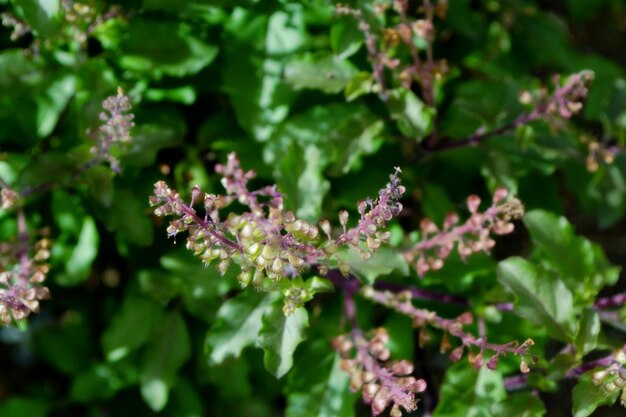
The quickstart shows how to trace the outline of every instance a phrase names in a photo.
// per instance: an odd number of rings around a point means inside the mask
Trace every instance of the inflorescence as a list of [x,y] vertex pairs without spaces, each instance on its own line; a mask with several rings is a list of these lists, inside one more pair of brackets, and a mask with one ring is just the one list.
[[350,375],[350,386],[353,391],[361,390],[363,401],[371,406],[373,416],[379,415],[391,404],[390,417],[400,417],[404,411],[409,413],[417,409],[418,400],[414,394],[422,392],[426,389],[426,382],[422,379],[417,379],[411,375],[414,369],[413,364],[407,360],[389,361],[390,352],[386,345],[389,340],[389,336],[385,328],[376,328],[368,338],[360,330],[353,330],[350,334],[337,337],[333,343],[334,348],[338,351],[341,357],[341,369]]
[[[150,200],[157,216],[174,216],[167,230],[169,236],[173,237],[182,232],[188,232],[187,247],[206,264],[216,261],[218,269],[223,275],[232,263],[238,264],[241,270],[237,280],[245,287],[250,283],[257,288],[285,277],[300,276],[305,269],[315,266],[323,276],[332,268],[338,268],[346,275],[350,269],[340,248],[353,247],[365,260],[389,238],[389,232],[385,231],[387,223],[403,209],[398,201],[405,190],[398,177],[399,170],[390,176],[390,182],[380,192],[377,199],[358,202],[359,219],[354,227],[348,227],[349,216],[347,210],[339,213],[340,232],[335,234],[328,219],[320,221],[319,226],[296,218],[293,212],[284,210],[282,195],[275,186],[268,186],[252,191],[248,188],[249,181],[255,177],[254,171],[243,171],[235,154],[229,154],[227,165],[216,165],[216,172],[222,175],[222,184],[226,190],[226,195],[205,194],[197,186],[192,189],[190,203],[185,202],[177,191],[170,189],[164,181],[157,182]],[[230,212],[224,219],[220,211],[236,201],[248,209],[242,213]],[[201,204],[204,214],[199,214],[194,206]]]
[[[32,257],[29,252],[28,239],[25,234],[20,233],[19,242],[15,243],[0,243],[0,321],[6,325],[10,324],[15,320],[22,320],[31,313],[39,311],[39,302],[50,297],[48,288],[42,285],[49,270],[49,266],[46,262],[50,255],[50,239],[43,237],[35,243]],[[18,222],[26,224],[21,211]]]
[[130,132],[134,124],[134,116],[131,112],[132,106],[129,97],[125,95],[121,87],[118,86],[117,95],[108,97],[101,103],[104,110],[99,116],[101,121],[104,122],[98,129],[95,135],[95,142],[91,149],[93,160],[88,164],[88,168],[102,161],[108,162],[112,170],[118,174],[120,171],[120,164],[116,157],[111,154],[112,145],[125,146],[131,142],[131,136]]
[[423,235],[422,240],[404,253],[408,261],[414,263],[418,275],[422,277],[431,270],[435,271],[441,269],[455,247],[461,259],[465,260],[471,254],[482,251],[488,253],[495,243],[491,235],[502,235],[512,233],[515,229],[512,221],[522,217],[524,213],[524,208],[522,204],[517,198],[510,196],[507,190],[503,188],[498,188],[493,195],[491,206],[482,213],[478,209],[481,201],[478,196],[474,195],[467,197],[467,206],[471,215],[463,224],[459,224],[459,216],[454,213],[448,214],[441,229],[428,218],[423,219],[420,225]]

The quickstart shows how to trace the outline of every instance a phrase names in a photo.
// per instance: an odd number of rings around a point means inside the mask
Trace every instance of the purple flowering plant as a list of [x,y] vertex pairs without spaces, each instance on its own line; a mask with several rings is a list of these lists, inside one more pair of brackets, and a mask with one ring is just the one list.
[[605,416],[622,413],[626,398],[626,298],[622,281],[626,127],[623,65],[587,33],[622,33],[624,6],[617,2],[550,4],[531,0],[475,2],[428,0],[229,2],[137,2],[119,5],[104,1],[14,2],[3,6],[0,64],[6,95],[0,102],[0,198],[0,415],[56,415],[156,415],[168,417],[251,415],[263,417],[382,416]]

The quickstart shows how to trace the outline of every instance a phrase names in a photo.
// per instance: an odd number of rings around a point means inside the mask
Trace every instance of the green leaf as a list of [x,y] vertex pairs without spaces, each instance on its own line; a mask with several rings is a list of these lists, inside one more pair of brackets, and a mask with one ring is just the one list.
[[44,40],[52,38],[57,35],[60,29],[59,10],[60,12],[60,2],[53,0],[12,0],[12,2],[36,35]]
[[110,168],[103,166],[96,166],[83,173],[82,177],[85,181],[89,194],[99,203],[104,207],[108,207],[112,204],[114,192],[113,179],[114,173]]
[[494,403],[502,400],[507,396],[502,376],[499,371],[491,371],[484,367],[477,371],[466,363],[460,362],[451,367],[446,371],[445,378],[440,390],[440,400],[433,414],[434,417],[465,417],[469,416],[480,417],[492,417],[490,410]]
[[264,363],[267,370],[277,378],[284,376],[291,368],[293,364],[293,355],[297,347],[305,338],[304,334],[309,325],[308,313],[306,309],[302,307],[296,309],[293,313],[286,317],[283,312],[281,303],[274,303],[271,309],[263,314],[262,320],[263,326],[259,334],[260,343],[264,351]]
[[516,313],[538,325],[543,325],[557,338],[564,341],[572,341],[575,327],[575,314],[572,293],[568,290],[560,279],[548,273],[541,273],[533,264],[519,257],[511,257],[499,263],[498,268],[498,281],[512,291],[516,296]]
[[349,102],[353,101],[359,97],[367,94],[371,93],[373,84],[373,79],[371,74],[366,72],[360,72],[351,78],[346,85],[344,91],[344,95],[347,101]]
[[118,391],[126,385],[120,376],[112,369],[108,365],[98,364],[92,368],[76,376],[73,381],[70,391],[70,397],[75,401],[80,403],[87,404],[97,401],[105,400],[110,398]]
[[534,210],[525,214],[524,223],[529,231],[534,244],[547,259],[551,268],[557,271],[567,287],[576,294],[576,299],[587,305],[591,304],[601,289],[606,285],[612,285],[617,281],[619,274],[619,268],[611,265],[606,258],[600,246],[592,243],[585,238],[576,236],[572,227],[566,219],[542,210]]
[[165,89],[153,88],[148,89],[145,94],[145,98],[149,100],[158,102],[165,101],[177,102],[188,105],[193,104],[196,100],[197,95],[195,89],[191,86],[187,85],[182,87]]
[[295,211],[297,217],[310,221],[317,221],[321,213],[323,199],[330,187],[330,183],[325,179],[322,172],[324,167],[323,156],[319,148],[313,145],[308,146],[302,150],[295,144],[290,147],[288,152],[284,154],[282,159],[277,167],[278,182],[280,189],[285,191],[288,196],[285,203],[287,208]]
[[610,394],[600,387],[593,383],[591,376],[592,371],[582,376],[572,391],[573,407],[572,409],[573,417],[586,417],[590,415],[595,411],[597,407],[604,405],[612,405],[616,400],[620,392],[617,390]]
[[223,87],[229,95],[238,120],[242,127],[252,133],[257,140],[266,140],[270,138],[276,126],[288,116],[290,106],[296,94],[281,78],[282,65],[277,61],[270,59],[263,60],[250,54],[249,45],[244,45],[239,48],[233,48],[226,55]]
[[259,340],[258,335],[262,325],[262,318],[265,313],[273,309],[272,303],[278,298],[278,294],[272,293],[264,295],[251,291],[245,291],[234,297],[224,302],[218,311],[216,323],[211,328],[207,334],[205,342],[205,348],[212,363],[219,364],[229,357],[238,357],[246,346],[255,345]]
[[176,107],[169,105],[162,105],[155,108],[149,107],[150,112],[137,114],[141,119],[142,123],[135,127],[132,132],[133,138],[131,148],[125,152],[121,159],[122,166],[153,166],[158,152],[163,149],[179,146],[183,137],[185,136],[187,128],[183,116]]
[[333,417],[337,416],[348,417],[354,416],[355,412],[354,407],[356,396],[349,388],[349,375],[340,369],[340,363],[341,359],[337,353],[331,350],[329,344],[322,340],[317,340],[309,346],[302,346],[307,349],[299,357],[307,360],[299,360],[295,362],[293,371],[290,375],[285,391],[287,398],[287,408],[285,413],[286,417]]
[[[182,295],[182,299],[186,309],[190,313],[212,324],[215,320],[215,314],[223,301],[222,297],[237,286],[236,276],[238,268],[231,268],[222,276],[216,268],[204,266],[200,261],[187,250],[182,248],[178,251],[173,251],[160,258],[161,267],[167,272],[164,290],[169,286],[171,290]],[[164,291],[163,295],[167,295],[168,291]],[[175,294],[170,292],[171,296]]]
[[427,106],[413,93],[410,90],[400,89],[389,91],[388,107],[391,114],[391,118],[396,121],[398,128],[403,135],[410,139],[419,142],[432,131],[435,114],[435,109]]
[[368,260],[363,260],[357,252],[349,249],[344,256],[343,261],[347,263],[359,277],[364,279],[367,284],[372,284],[376,281],[378,277],[388,275],[395,271],[404,276],[409,275],[409,266],[404,256],[398,251],[391,248],[379,248]]
[[37,133],[40,138],[48,137],[55,128],[61,114],[65,109],[76,91],[77,85],[77,77],[72,74],[66,74],[49,83],[43,94],[36,98],[37,107]]
[[303,47],[306,40],[307,35],[304,24],[302,9],[301,4],[292,3],[285,6],[286,10],[277,11],[270,16],[267,29],[267,36],[265,42],[266,50],[268,54],[280,55],[292,53]]
[[173,20],[138,17],[130,20],[128,25],[124,30],[124,38],[115,52],[119,57],[117,61],[123,69],[160,79],[165,75],[176,77],[182,77],[197,73],[212,62],[217,55],[218,48],[207,43],[201,38],[194,35],[191,27]]
[[22,187],[26,187],[30,186],[35,187],[45,184],[49,184],[51,179],[54,179],[56,184],[65,184],[74,174],[76,170],[76,163],[68,158],[66,153],[47,152],[34,157],[27,166],[26,165],[17,180],[18,185]]
[[595,349],[597,345],[598,336],[601,330],[601,325],[599,316],[597,312],[591,309],[585,309],[579,322],[579,331],[574,342],[578,356],[581,357]]
[[169,391],[174,385],[179,368],[184,364],[189,357],[191,352],[190,341],[185,322],[179,312],[171,311],[162,324],[159,332],[148,347],[145,356],[145,361],[140,376],[142,397],[153,411],[161,411],[167,403]]
[[171,398],[166,408],[163,412],[165,416],[172,417],[201,417],[205,415],[203,408],[204,400],[196,386],[191,382],[183,378],[179,378],[174,388],[173,387]]
[[125,299],[121,308],[113,318],[109,326],[102,335],[102,346],[106,359],[111,362],[117,361],[127,356],[128,354],[142,346],[148,341],[155,327],[159,325],[163,320],[163,308],[157,303],[148,299],[134,296],[129,296]]
[[48,415],[51,405],[48,401],[35,397],[25,397],[11,396],[11,397],[0,403],[0,415],[14,417],[44,417]]
[[284,72],[285,81],[295,89],[308,89],[319,90],[325,93],[330,94],[337,93],[343,90],[353,77],[356,72],[356,68],[349,61],[341,60],[329,54],[322,55],[306,54],[288,62],[285,67]]
[[131,189],[118,187],[114,196],[113,202],[110,208],[104,210],[99,214],[103,215],[105,224],[108,229],[117,231],[124,239],[141,246],[148,246],[152,241],[154,236],[154,232],[151,221],[145,214],[146,206],[143,200],[139,200],[140,194]]
[[169,386],[163,379],[151,378],[141,383],[141,393],[144,400],[151,409],[155,411],[160,411],[167,405],[169,393]]
[[75,311],[68,311],[63,320],[38,329],[33,335],[34,353],[54,368],[64,374],[71,375],[77,375],[90,367],[96,356],[96,350],[92,343],[92,323],[87,321],[87,318]]
[[355,111],[351,118],[344,124],[338,128],[336,132],[332,137],[332,142],[338,154],[338,156],[329,169],[329,175],[343,175],[351,171],[357,171],[363,167],[363,158],[367,155],[373,154],[379,149],[383,142],[383,137],[384,123],[371,113],[367,112],[357,112]]
[[347,17],[337,21],[331,26],[330,33],[330,42],[333,52],[340,59],[345,59],[355,54],[364,43],[364,35],[358,27],[358,20],[351,17]]
[[55,281],[61,285],[70,286],[79,284],[87,278],[93,262],[98,254],[99,236],[95,222],[92,218],[88,216],[84,218],[82,227],[80,233],[71,253],[65,262],[65,270],[55,275]]
[[495,416],[518,417],[540,417],[545,415],[546,411],[545,407],[542,401],[538,396],[527,392],[522,393],[518,393],[510,395],[507,399],[496,404],[490,409],[491,415]]
[[306,288],[308,292],[314,295],[318,293],[327,292],[332,292],[335,290],[334,286],[330,280],[322,278],[317,276],[314,276],[304,282],[304,288]]

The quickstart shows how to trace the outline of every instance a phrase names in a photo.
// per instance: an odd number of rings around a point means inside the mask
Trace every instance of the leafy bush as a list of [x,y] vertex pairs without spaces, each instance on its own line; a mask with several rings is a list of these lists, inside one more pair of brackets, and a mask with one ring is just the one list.
[[626,6],[617,0],[353,1],[336,5],[322,0],[276,1],[133,0],[119,5],[102,1],[3,0],[2,5],[0,132],[0,309],[1,329],[0,416],[155,415],[183,417],[235,415],[308,417],[373,415],[504,416],[619,415],[626,400],[626,297],[620,277],[626,193],[626,62],[621,52]]

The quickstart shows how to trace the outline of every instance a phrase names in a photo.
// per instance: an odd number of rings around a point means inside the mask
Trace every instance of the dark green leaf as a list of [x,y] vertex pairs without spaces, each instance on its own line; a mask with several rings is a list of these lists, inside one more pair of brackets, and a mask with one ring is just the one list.
[[598,336],[601,330],[600,318],[596,311],[589,309],[585,309],[579,322],[579,330],[574,343],[576,348],[577,354],[582,357],[596,348]]
[[[329,344],[324,341],[318,340],[305,350],[306,357],[299,356],[305,360],[296,362],[292,373],[290,374],[286,389],[287,401],[287,407],[285,415],[289,417],[333,417],[337,416],[348,417],[354,416],[354,408],[353,404],[356,396],[350,391],[348,374],[340,369],[340,357],[330,349]],[[309,365],[315,362],[315,366]]]
[[15,417],[43,417],[47,416],[51,406],[48,401],[35,397],[23,397],[13,396],[0,403],[0,415]]
[[178,371],[188,358],[191,352],[190,341],[185,322],[178,312],[173,311],[168,314],[161,326],[158,333],[146,350],[144,365],[140,375],[142,396],[150,408],[155,411],[163,410],[168,401],[169,391],[174,385]]
[[145,344],[149,339],[153,331],[163,320],[163,308],[157,303],[147,299],[134,296],[129,296],[125,300],[120,310],[113,318],[109,327],[107,328],[102,337],[102,346],[106,359],[111,362],[120,360],[133,351]]
[[518,393],[510,396],[506,399],[496,404],[490,409],[491,415],[495,416],[518,417],[541,417],[545,415],[546,411],[545,407],[541,399],[537,396],[531,393]]
[[179,77],[197,73],[213,61],[217,54],[218,48],[207,43],[202,39],[194,35],[190,27],[172,20],[160,20],[137,17],[131,19],[119,48],[119,65],[124,69],[160,78],[164,75]]

